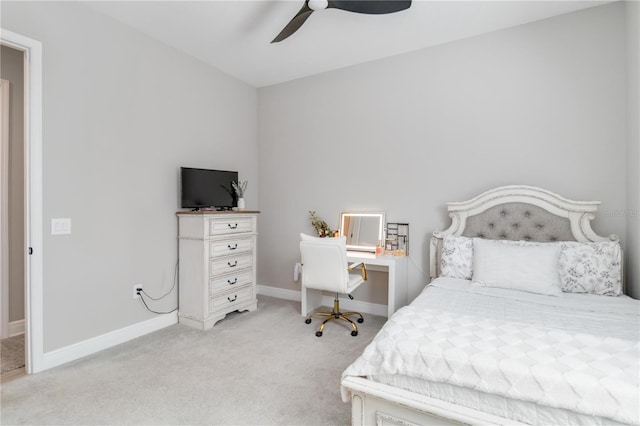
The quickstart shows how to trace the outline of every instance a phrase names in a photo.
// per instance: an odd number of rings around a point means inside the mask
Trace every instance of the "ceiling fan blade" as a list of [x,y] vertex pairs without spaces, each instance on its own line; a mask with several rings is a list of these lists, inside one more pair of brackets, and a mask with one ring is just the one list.
[[308,1],[305,1],[304,5],[300,10],[275,38],[271,43],[279,42],[287,38],[296,32],[302,25],[306,21],[313,11],[308,5]]
[[367,14],[385,14],[392,13],[408,9],[411,5],[411,0],[329,0],[327,8],[334,8],[351,12]]

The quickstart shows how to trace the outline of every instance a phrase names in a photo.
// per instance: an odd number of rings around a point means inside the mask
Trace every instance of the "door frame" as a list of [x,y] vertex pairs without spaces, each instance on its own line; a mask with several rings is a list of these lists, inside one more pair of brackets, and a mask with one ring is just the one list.
[[43,289],[43,169],[42,146],[42,77],[43,73],[42,62],[42,46],[41,42],[7,30],[0,27],[0,44],[24,52],[24,96],[25,100],[24,123],[25,184],[25,248],[25,364],[27,373],[35,373],[44,370]]
[[1,123],[0,142],[0,183],[1,187],[0,212],[0,282],[1,294],[0,298],[1,302],[0,309],[0,338],[4,339],[10,337],[9,328],[9,273],[8,269],[9,265],[9,226],[8,222],[9,208],[8,204],[9,200],[8,192],[9,184],[9,114],[10,82],[0,78],[0,91],[1,95],[0,100],[0,119]]

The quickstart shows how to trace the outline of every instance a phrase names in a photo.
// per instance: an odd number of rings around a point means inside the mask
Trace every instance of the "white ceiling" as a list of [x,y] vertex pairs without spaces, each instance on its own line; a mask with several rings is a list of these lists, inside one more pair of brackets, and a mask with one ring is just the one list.
[[230,1],[88,1],[83,3],[160,41],[189,54],[227,73],[256,87],[261,87],[456,40],[602,4],[609,1],[517,1],[448,1],[414,0],[409,10],[387,15],[365,15],[330,9],[314,12],[298,32],[280,43],[269,43],[301,8],[304,0],[260,1],[235,0]]

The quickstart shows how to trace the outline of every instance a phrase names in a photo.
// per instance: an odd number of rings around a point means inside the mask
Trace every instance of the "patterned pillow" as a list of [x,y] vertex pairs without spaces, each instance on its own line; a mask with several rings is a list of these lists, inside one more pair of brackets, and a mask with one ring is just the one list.
[[559,258],[559,273],[563,292],[582,293],[589,293],[608,296],[617,296],[621,294],[621,252],[619,242],[580,243],[576,242],[560,242],[561,248]]
[[473,254],[473,239],[466,237],[450,235],[446,235],[443,240],[442,252],[440,266],[441,276],[471,280],[472,276]]

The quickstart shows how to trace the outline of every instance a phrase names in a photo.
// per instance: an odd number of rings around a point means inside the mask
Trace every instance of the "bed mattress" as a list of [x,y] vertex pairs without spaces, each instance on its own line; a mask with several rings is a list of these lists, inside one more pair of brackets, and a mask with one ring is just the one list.
[[385,326],[359,359],[346,370],[343,376],[359,376],[445,401],[529,424],[588,424],[597,425],[640,424],[638,378],[640,371],[640,303],[625,296],[611,297],[582,294],[564,294],[560,297],[544,296],[503,289],[473,287],[469,281],[439,277],[410,305],[400,310]]

